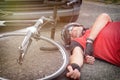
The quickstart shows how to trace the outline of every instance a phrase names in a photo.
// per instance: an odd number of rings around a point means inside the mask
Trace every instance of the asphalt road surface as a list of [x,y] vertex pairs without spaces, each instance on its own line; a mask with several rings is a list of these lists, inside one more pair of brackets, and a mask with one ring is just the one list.
[[120,5],[106,4],[98,2],[90,2],[86,1],[88,2],[84,1],[83,2],[80,12],[80,15],[77,21],[78,22],[86,26],[86,27],[90,27],[94,22],[97,16],[102,13],[108,13],[111,17],[113,21],[120,21]]

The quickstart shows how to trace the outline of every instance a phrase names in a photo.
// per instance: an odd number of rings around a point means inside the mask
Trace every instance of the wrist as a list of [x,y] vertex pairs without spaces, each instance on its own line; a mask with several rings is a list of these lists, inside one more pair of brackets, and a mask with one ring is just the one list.
[[95,41],[93,39],[89,38],[87,38],[86,41],[88,43],[93,43]]
[[79,65],[75,63],[71,63],[70,66],[72,66],[73,70],[77,69],[80,73],[81,69]]

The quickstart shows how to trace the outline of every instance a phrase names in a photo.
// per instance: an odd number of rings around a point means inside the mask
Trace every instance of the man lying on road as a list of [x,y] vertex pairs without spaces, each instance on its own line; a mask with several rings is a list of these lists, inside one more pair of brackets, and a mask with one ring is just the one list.
[[82,25],[81,25],[78,23],[70,23],[66,25],[62,31],[62,38],[64,42],[66,47],[69,47],[71,54],[70,58],[70,62],[67,68],[68,72],[67,71],[66,76],[74,80],[79,79],[80,79],[80,74],[81,76],[80,70],[82,67],[82,66],[84,63],[85,62],[89,64],[94,64],[95,58],[98,58],[106,61],[120,67],[120,22],[112,22],[112,21],[109,15],[105,13],[101,13],[103,14],[99,15],[95,22],[91,28],[87,29]]

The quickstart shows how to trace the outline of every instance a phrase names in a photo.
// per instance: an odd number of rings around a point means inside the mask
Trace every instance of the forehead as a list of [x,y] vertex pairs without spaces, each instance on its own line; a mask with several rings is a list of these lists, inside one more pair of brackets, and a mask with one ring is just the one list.
[[83,27],[83,25],[70,25],[72,26],[68,26],[71,27]]
[[72,31],[74,29],[79,28],[83,28],[83,26],[82,25],[78,26],[74,25],[75,26],[71,26],[67,29],[70,31]]

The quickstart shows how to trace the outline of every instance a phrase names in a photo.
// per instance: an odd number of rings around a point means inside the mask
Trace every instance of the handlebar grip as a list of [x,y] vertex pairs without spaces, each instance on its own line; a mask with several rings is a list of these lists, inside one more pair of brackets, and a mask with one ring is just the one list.
[[5,23],[4,25],[5,21],[0,21],[0,26],[5,26]]
[[43,24],[43,18],[41,18],[38,20],[37,21],[34,26],[35,26],[36,29],[38,29],[39,25],[42,24]]
[[1,38],[5,35],[0,35],[0,39]]

